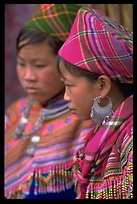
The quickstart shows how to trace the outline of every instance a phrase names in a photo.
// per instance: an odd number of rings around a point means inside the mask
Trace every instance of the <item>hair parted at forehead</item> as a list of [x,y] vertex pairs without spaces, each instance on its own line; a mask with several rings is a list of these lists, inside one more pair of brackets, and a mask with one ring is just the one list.
[[88,71],[100,74],[104,74],[117,81],[121,83],[128,83],[133,84],[133,33],[129,31],[125,28],[115,21],[111,19],[101,12],[90,8],[82,7],[78,12],[71,29],[69,36],[61,48],[58,53],[63,59],[72,64],[82,69],[88,70]]
[[30,28],[24,27],[25,28],[21,29],[17,37],[16,42],[16,48],[18,53],[20,49],[26,46],[31,45],[36,45],[46,43],[52,48],[53,52],[53,53],[57,55],[58,51],[61,47],[63,45],[63,41],[59,40],[61,39],[55,38],[46,33],[44,33],[38,30]]

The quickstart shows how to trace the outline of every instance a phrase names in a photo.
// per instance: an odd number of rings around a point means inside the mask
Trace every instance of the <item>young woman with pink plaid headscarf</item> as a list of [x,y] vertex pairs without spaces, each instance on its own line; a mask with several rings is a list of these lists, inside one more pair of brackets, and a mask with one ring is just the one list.
[[92,118],[96,123],[95,128],[91,130],[85,139],[85,146],[74,154],[74,173],[76,182],[75,187],[77,194],[77,199],[128,199],[133,198],[133,87],[133,34],[125,28],[106,16],[102,13],[96,10],[88,8],[81,8],[78,13],[72,26],[69,36],[59,51],[57,61],[57,68],[66,87],[64,97],[65,100],[69,102],[70,111],[84,120]]

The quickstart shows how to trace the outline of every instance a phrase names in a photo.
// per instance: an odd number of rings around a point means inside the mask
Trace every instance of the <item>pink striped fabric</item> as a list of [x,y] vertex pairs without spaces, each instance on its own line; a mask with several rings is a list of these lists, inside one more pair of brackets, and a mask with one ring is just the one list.
[[67,39],[64,44],[59,51],[59,55],[64,59],[70,63],[88,71],[107,75],[114,79],[119,81],[121,83],[133,83],[133,37],[132,33],[125,28],[120,25],[116,22],[106,16],[102,13],[96,10],[88,8],[81,8],[78,13],[72,26],[69,37]]
[[[85,198],[87,193],[87,198],[90,198],[90,193],[95,194],[95,199],[97,194],[100,194],[99,186],[102,185],[102,193],[104,187],[109,192],[111,188],[111,192],[110,195],[114,198],[118,198],[119,194],[118,189],[115,195],[113,187],[113,182],[116,182],[119,186],[123,184],[123,188],[128,189],[129,192],[127,193],[126,198],[128,198],[131,196],[129,188],[131,188],[132,192],[132,184],[133,180],[132,177],[133,173],[132,168],[133,156],[131,152],[133,148],[133,96],[130,96],[124,101],[122,103],[113,115],[109,122],[106,122],[95,134],[96,128],[92,129],[89,133],[85,139],[85,146],[83,149],[83,158],[82,155],[82,150],[78,153],[75,154],[75,168],[76,166],[75,174],[78,181],[77,186],[77,193],[79,198],[79,195],[81,199]],[[125,193],[121,193],[120,197],[123,198],[125,197]],[[95,188],[89,190],[89,185],[90,187],[95,186]],[[107,178],[106,183],[107,187],[105,187],[105,180],[103,180]],[[109,185],[108,181],[110,181],[111,185]],[[122,183],[118,180],[121,179]],[[98,198],[101,198],[101,194],[100,196]],[[113,157],[115,158],[113,161]],[[109,193],[106,194],[109,195]]]

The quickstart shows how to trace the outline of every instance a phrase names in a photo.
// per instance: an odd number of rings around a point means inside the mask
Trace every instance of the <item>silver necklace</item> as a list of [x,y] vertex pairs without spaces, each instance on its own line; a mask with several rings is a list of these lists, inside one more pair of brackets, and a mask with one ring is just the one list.
[[28,117],[31,108],[34,103],[34,101],[30,100],[26,106],[24,110],[23,114],[19,122],[19,124],[15,131],[14,135],[14,139],[16,140],[21,138],[24,139],[30,139],[30,143],[28,147],[26,148],[25,153],[26,155],[30,156],[34,156],[34,155],[36,148],[36,147],[40,140],[39,131],[44,121],[49,120],[55,119],[56,118],[65,113],[69,111],[68,107],[68,103],[66,102],[65,101],[63,106],[62,104],[59,108],[53,109],[47,109],[43,108],[40,112],[40,116],[33,127],[31,133],[27,134],[25,134],[24,130],[26,125],[28,121]]

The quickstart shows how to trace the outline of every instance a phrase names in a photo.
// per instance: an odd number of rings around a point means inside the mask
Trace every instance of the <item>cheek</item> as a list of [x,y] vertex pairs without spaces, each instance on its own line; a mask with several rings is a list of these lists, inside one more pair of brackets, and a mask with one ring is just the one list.
[[79,90],[67,91],[67,96],[69,96],[71,101],[75,107],[79,109],[80,110],[82,110],[86,108],[87,107],[86,102],[87,104],[87,101],[84,95],[80,90],[79,88]]
[[24,75],[24,71],[18,68],[15,70],[17,71],[17,75],[20,81],[22,81]]
[[85,99],[84,102],[80,104],[79,109],[80,110],[78,110],[81,117],[81,119],[87,120],[90,119],[91,108],[92,106],[92,102],[90,101],[87,102]]
[[81,107],[81,109],[87,113],[89,113],[91,109],[92,103],[92,102],[91,98],[89,98],[85,96],[84,98],[84,96],[79,99],[79,103]]
[[39,76],[39,81],[44,82],[42,83],[49,84],[51,86],[53,86],[55,84],[62,84],[64,86],[63,82],[61,81],[58,74],[53,70],[42,70],[44,71],[40,73]]
[[[74,99],[77,100],[77,107],[83,116],[83,118],[89,119],[90,118],[90,114],[92,105],[92,98],[91,94],[87,93],[88,92],[84,92],[80,94],[79,95],[77,98]],[[74,102],[76,102],[75,100]]]

